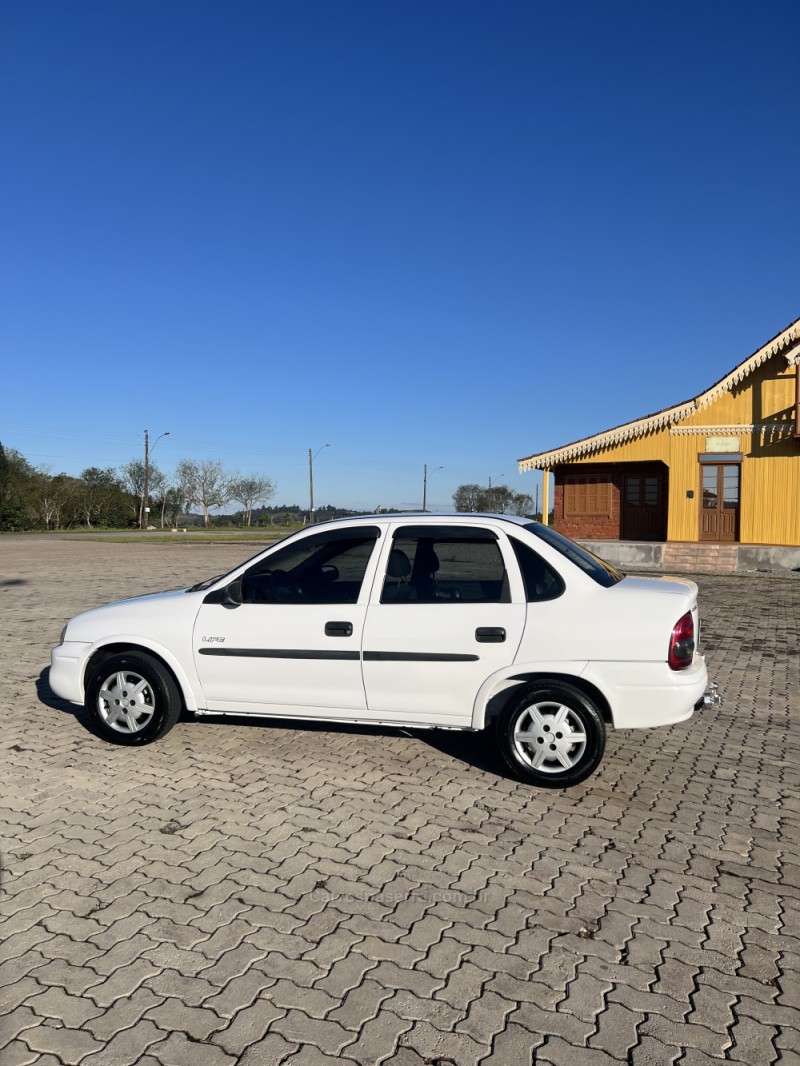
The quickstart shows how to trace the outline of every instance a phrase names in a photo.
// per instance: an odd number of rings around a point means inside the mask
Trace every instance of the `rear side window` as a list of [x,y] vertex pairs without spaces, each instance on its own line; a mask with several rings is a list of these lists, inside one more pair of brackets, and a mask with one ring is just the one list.
[[506,571],[496,537],[488,531],[459,528],[423,526],[401,528],[394,538],[381,597],[381,603],[508,602],[510,598]]
[[518,562],[521,572],[528,602],[536,602],[554,599],[562,595],[565,588],[564,582],[560,575],[533,550],[529,546],[510,536],[510,541]]
[[610,587],[622,580],[625,576],[611,564],[603,560],[568,538],[550,528],[537,523],[529,523],[524,527],[557,551],[599,584],[605,587]]

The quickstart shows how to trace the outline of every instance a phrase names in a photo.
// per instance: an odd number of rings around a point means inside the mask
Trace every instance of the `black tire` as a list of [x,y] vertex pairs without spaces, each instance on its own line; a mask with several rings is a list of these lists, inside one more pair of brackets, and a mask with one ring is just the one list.
[[521,779],[542,788],[562,788],[578,784],[590,776],[600,763],[605,747],[605,725],[597,707],[583,692],[565,682],[543,679],[527,686],[514,694],[504,710],[495,721],[496,741],[499,752],[506,765]]
[[132,746],[148,744],[165,735],[178,721],[182,707],[181,695],[172,675],[158,660],[143,652],[132,651],[108,657],[93,669],[86,687],[85,707],[101,737],[112,743]]

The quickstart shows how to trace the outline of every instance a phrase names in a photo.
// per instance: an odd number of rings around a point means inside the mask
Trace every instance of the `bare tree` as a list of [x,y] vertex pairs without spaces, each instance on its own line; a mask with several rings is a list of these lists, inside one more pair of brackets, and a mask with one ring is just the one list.
[[529,494],[521,493],[514,493],[512,497],[510,508],[510,513],[519,516],[532,516],[534,511],[534,502],[532,498]]
[[64,474],[51,475],[48,467],[42,466],[36,472],[32,482],[37,503],[36,510],[46,529],[60,529],[62,511],[75,491],[75,481]]
[[229,484],[230,499],[241,503],[245,512],[245,525],[250,527],[252,520],[252,510],[256,504],[265,503],[274,496],[276,488],[273,482],[268,478],[256,475],[246,476],[236,475]]
[[474,512],[482,509],[480,506],[481,495],[483,491],[480,485],[473,483],[460,485],[457,489],[453,496],[453,500],[456,511],[461,512]]
[[495,485],[484,487],[474,483],[459,485],[453,497],[455,509],[460,512],[509,513],[519,515],[532,514],[533,502],[528,494],[515,493],[504,485]]
[[176,471],[182,494],[188,504],[196,505],[202,509],[205,528],[209,526],[209,512],[211,508],[223,506],[231,499],[230,490],[230,477],[219,460],[206,460],[199,462],[188,460],[181,460]]

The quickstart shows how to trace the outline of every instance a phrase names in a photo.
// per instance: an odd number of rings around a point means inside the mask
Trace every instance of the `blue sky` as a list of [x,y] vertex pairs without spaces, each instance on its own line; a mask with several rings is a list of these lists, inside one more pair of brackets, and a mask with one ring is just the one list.
[[533,494],[536,477],[517,475],[516,459],[646,414],[700,392],[800,314],[797,255],[800,157],[797,78],[787,50],[800,29],[796,2],[590,3],[310,0],[16,0],[0,4],[0,359],[0,440],[37,464],[75,474],[88,465],[118,466],[142,454],[144,428],[161,440],[152,459],[167,472],[182,458],[217,458],[243,473],[262,472],[277,482],[276,503],[308,501],[308,451],[329,443],[314,464],[315,501],[362,508],[421,506],[424,463],[429,466],[428,504],[446,510],[459,483],[496,481]]

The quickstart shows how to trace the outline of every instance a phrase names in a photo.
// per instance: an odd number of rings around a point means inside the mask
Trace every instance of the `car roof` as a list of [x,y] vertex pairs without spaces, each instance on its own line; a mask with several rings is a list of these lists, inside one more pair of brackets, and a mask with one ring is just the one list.
[[440,525],[444,523],[455,523],[491,520],[506,522],[520,526],[539,525],[526,517],[495,513],[455,512],[438,513],[409,511],[411,512],[386,512],[358,515],[315,523],[316,527],[362,522],[379,523],[383,524],[413,520],[415,524],[425,524]]

